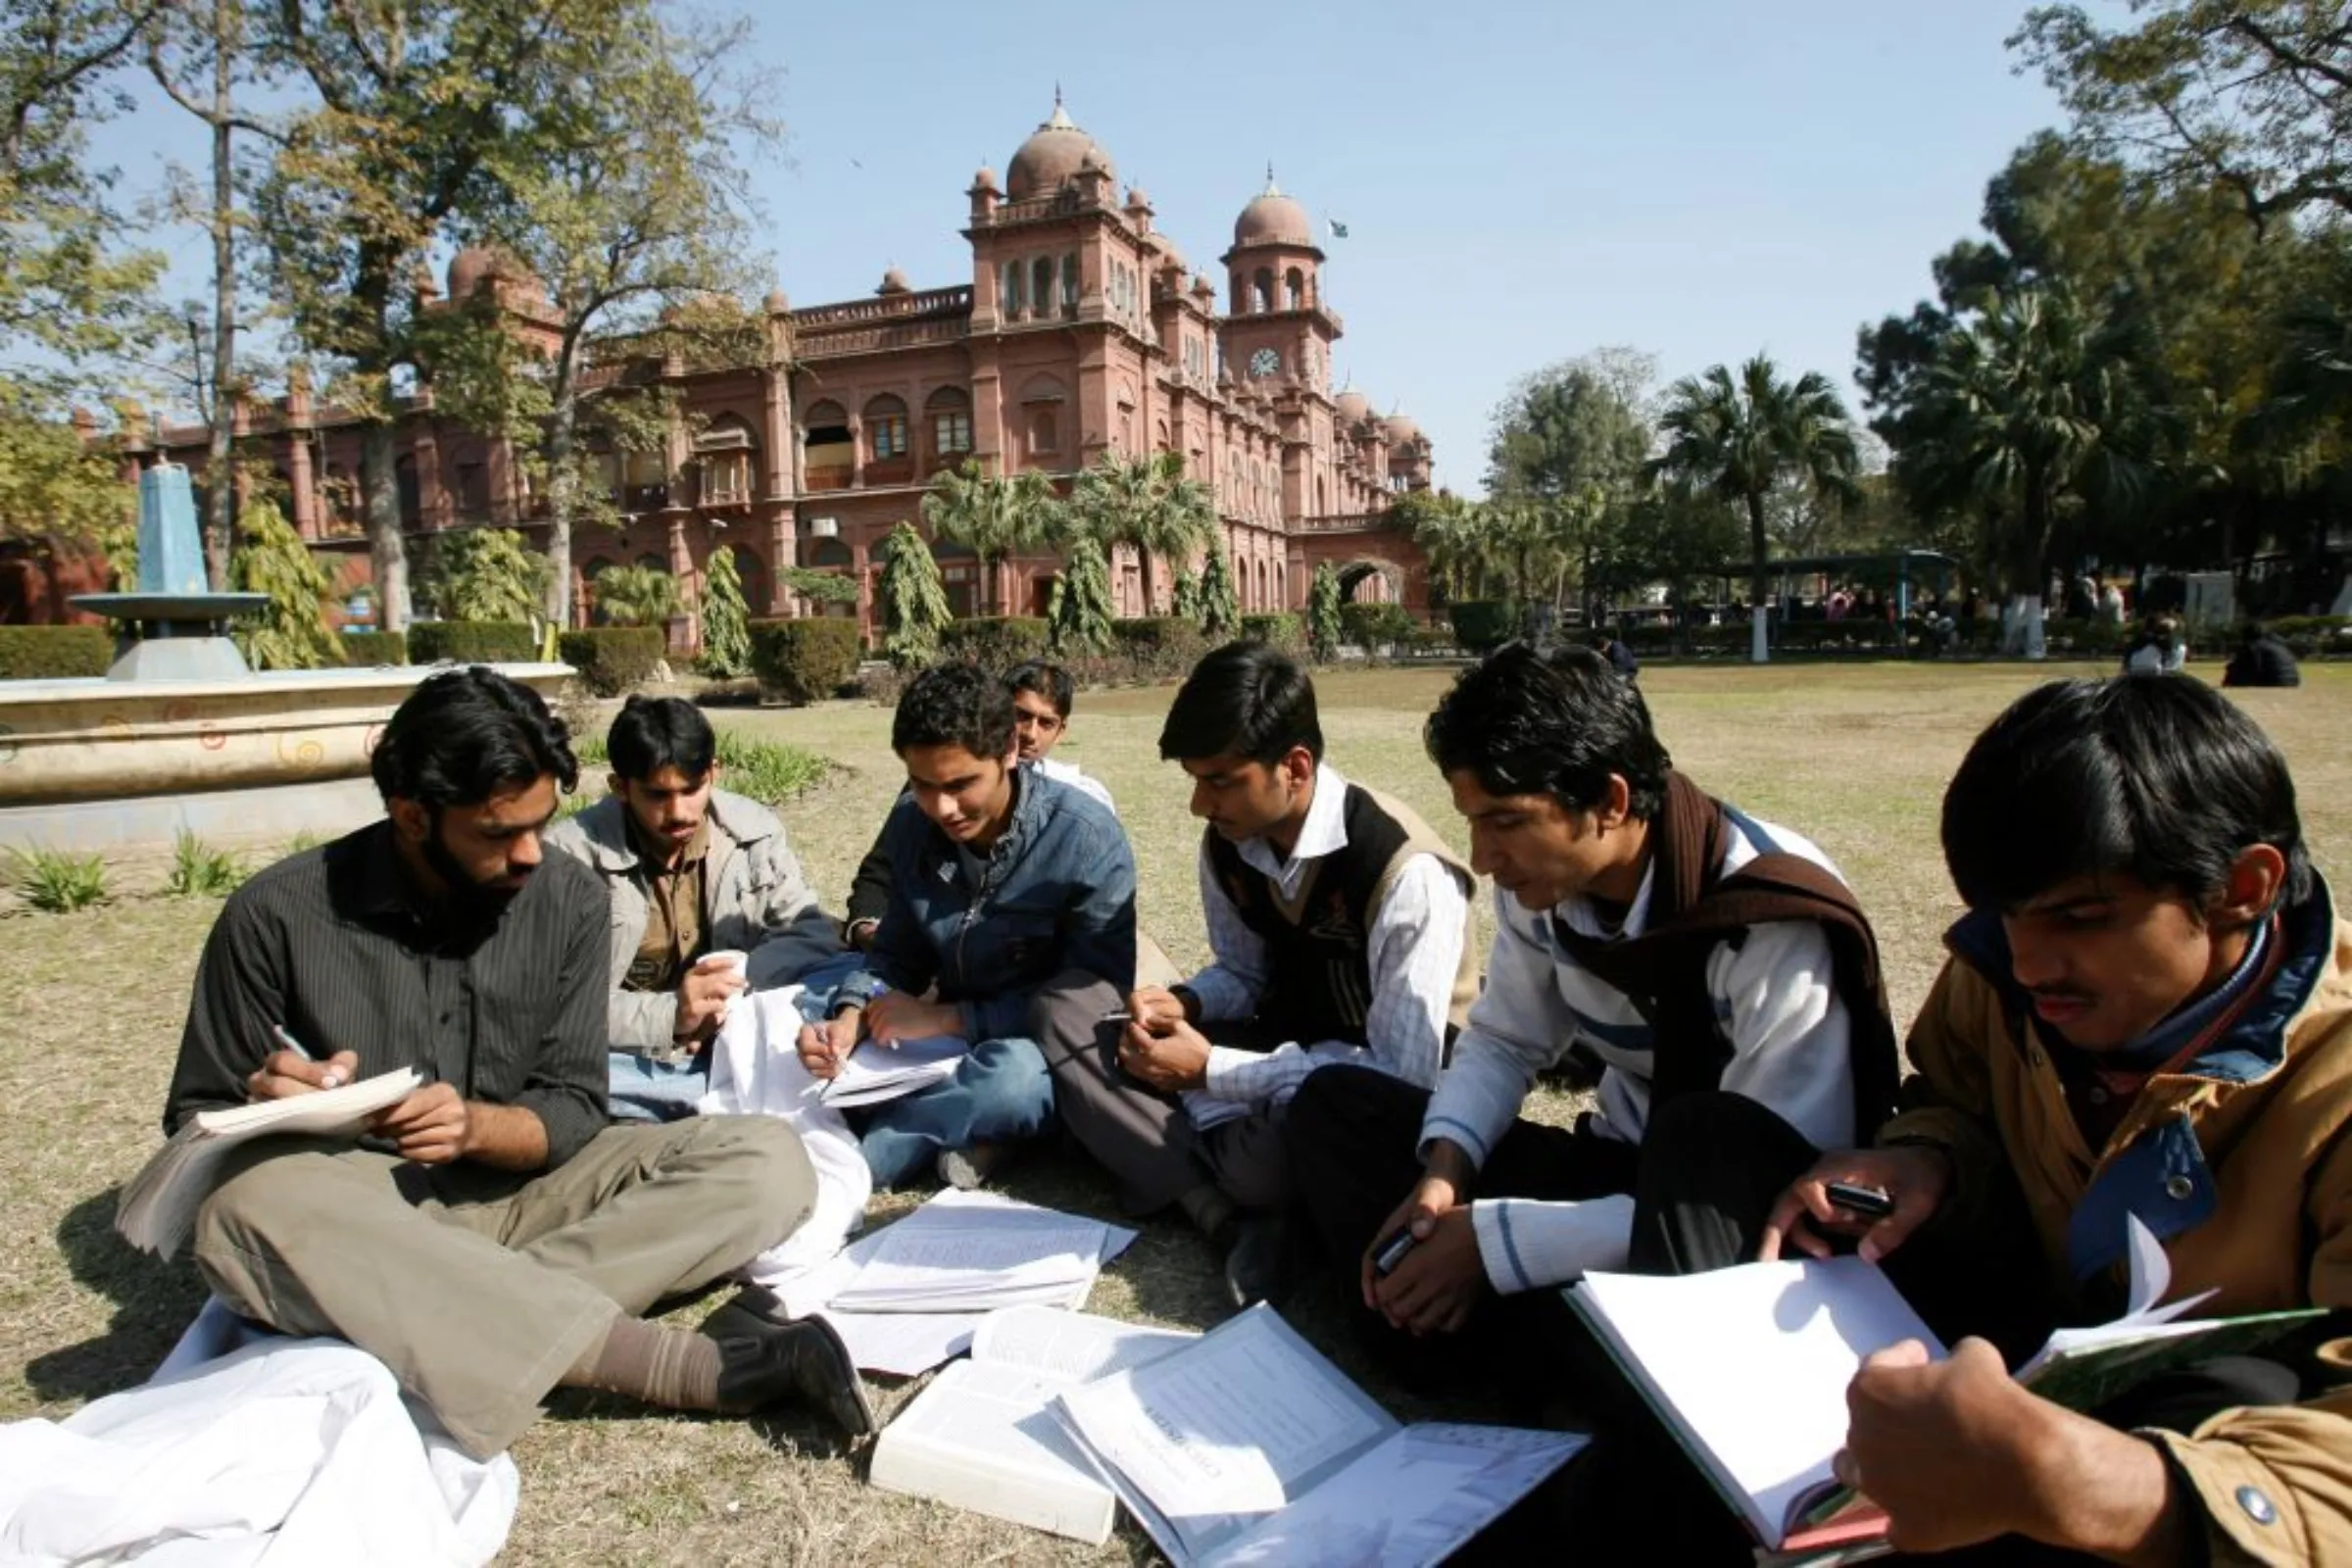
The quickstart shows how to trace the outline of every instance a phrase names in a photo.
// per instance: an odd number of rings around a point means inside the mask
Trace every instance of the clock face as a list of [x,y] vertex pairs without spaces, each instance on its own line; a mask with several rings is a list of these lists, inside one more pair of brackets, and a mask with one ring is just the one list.
[[1280,358],[1277,352],[1270,348],[1261,348],[1251,355],[1249,364],[1250,372],[1252,376],[1262,378],[1277,374],[1280,368]]

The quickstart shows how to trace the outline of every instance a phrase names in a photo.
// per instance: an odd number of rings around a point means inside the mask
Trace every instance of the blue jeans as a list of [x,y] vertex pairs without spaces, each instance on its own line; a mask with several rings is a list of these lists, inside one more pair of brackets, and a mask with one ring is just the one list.
[[668,1122],[694,1114],[696,1104],[710,1088],[710,1054],[708,1048],[692,1058],[672,1063],[656,1061],[639,1053],[609,1052],[609,1114],[615,1121]]
[[895,1101],[848,1113],[860,1135],[861,1151],[878,1187],[895,1187],[928,1175],[942,1151],[966,1149],[978,1143],[1025,1139],[1040,1133],[1054,1115],[1053,1083],[1044,1055],[1036,1043],[1026,1039],[988,1040],[973,1047],[952,1078]]

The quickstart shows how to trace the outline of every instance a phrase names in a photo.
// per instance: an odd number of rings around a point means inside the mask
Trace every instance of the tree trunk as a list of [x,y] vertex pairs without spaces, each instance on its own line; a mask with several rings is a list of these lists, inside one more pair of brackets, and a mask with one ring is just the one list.
[[1769,620],[1767,603],[1769,585],[1768,551],[1762,492],[1750,491],[1745,498],[1749,521],[1751,561],[1750,610],[1751,613],[1751,662],[1761,664],[1769,662]]
[[215,0],[213,32],[215,74],[213,115],[211,120],[214,191],[210,222],[215,271],[213,415],[208,455],[205,552],[209,584],[215,593],[227,590],[234,515],[233,430],[236,379],[234,365],[235,346],[234,198],[230,118],[232,113],[231,64],[234,46],[234,0]]
[[1138,541],[1135,546],[1139,563],[1139,574],[1143,597],[1142,614],[1147,618],[1157,614],[1156,602],[1152,578],[1152,555]]
[[410,616],[409,577],[397,484],[397,429],[391,422],[381,421],[368,425],[363,438],[362,474],[365,518],[373,581],[378,601],[378,630],[406,631]]
[[549,623],[559,633],[571,629],[573,612],[571,540],[578,482],[572,459],[576,419],[576,398],[567,379],[554,401],[547,437],[549,467],[549,527],[547,549],[550,570],[544,609]]

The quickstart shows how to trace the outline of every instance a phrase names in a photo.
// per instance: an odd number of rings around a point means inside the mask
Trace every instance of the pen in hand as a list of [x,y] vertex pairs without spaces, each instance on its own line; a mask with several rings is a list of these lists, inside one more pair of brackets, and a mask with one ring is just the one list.
[[[319,1059],[281,1024],[271,1024],[270,1032],[280,1047],[293,1053],[307,1062],[316,1063]],[[340,1087],[342,1080],[340,1070],[330,1067],[321,1077],[319,1088],[332,1089]]]

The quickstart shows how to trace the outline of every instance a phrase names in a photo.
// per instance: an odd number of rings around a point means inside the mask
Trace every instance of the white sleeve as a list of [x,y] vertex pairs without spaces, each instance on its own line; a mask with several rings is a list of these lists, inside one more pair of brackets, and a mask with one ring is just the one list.
[[1367,956],[1373,991],[1366,1017],[1367,1047],[1327,1040],[1305,1048],[1289,1042],[1266,1054],[1214,1046],[1206,1070],[1205,1092],[1218,1099],[1248,1101],[1286,1099],[1313,1069],[1339,1060],[1368,1064],[1420,1089],[1435,1086],[1444,1057],[1444,1033],[1468,925],[1468,900],[1454,874],[1434,855],[1413,856],[1399,871],[1368,932]]
[[1461,1146],[1475,1164],[1483,1165],[1502,1133],[1510,1126],[1536,1077],[1563,1054],[1575,1036],[1575,1021],[1559,999],[1552,956],[1528,914],[1497,889],[1497,929],[1490,951],[1485,990],[1472,1008],[1448,1065],[1440,1076],[1421,1130],[1421,1151],[1441,1137]]
[[1589,1270],[1621,1271],[1629,1261],[1636,1200],[1630,1195],[1607,1195],[1578,1201],[1514,1199],[1475,1200],[1472,1205],[1473,1224],[1488,1280],[1499,1294],[1514,1294],[1538,1288],[1571,1283]]
[[1728,1009],[1732,1055],[1722,1071],[1720,1089],[1746,1097],[1778,1114],[1819,1150],[1848,1149],[1855,1142],[1850,1018],[1836,990],[1830,942],[1818,922],[1799,920],[1755,925],[1736,951],[1727,943],[1709,957],[1709,983],[1719,1009]]
[[1200,999],[1202,1022],[1250,1018],[1254,1013],[1266,980],[1266,956],[1263,941],[1246,925],[1216,877],[1204,841],[1197,857],[1197,868],[1207,935],[1212,955],[1212,963],[1183,983]]

